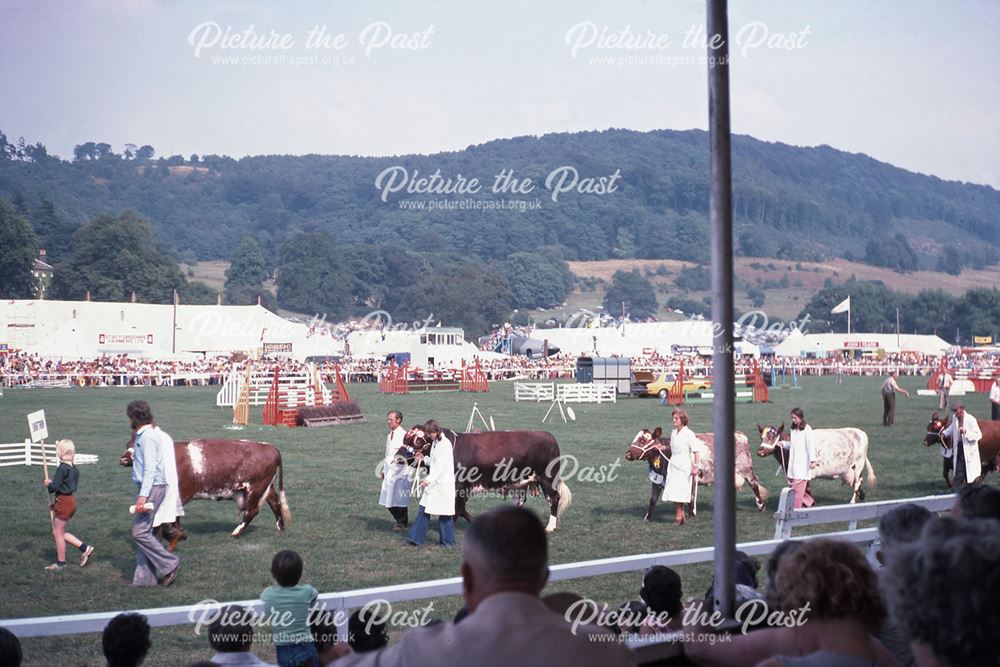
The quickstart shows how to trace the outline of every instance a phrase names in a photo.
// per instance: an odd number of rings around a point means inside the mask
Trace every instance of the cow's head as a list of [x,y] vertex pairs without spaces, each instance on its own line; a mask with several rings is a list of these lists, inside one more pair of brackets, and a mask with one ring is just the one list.
[[662,444],[659,440],[662,434],[662,429],[658,426],[653,432],[643,429],[638,432],[633,439],[625,455],[625,459],[629,461],[644,460],[649,460],[654,456],[658,449],[662,448]]
[[426,434],[422,425],[417,425],[409,428],[403,436],[403,445],[396,451],[395,458],[396,463],[411,465],[415,464],[418,454],[422,456],[428,456],[431,444],[431,440]]
[[765,427],[758,424],[757,427],[760,434],[761,441],[758,450],[758,456],[764,457],[771,456],[780,444],[785,427],[784,421],[778,427],[771,425]]
[[941,418],[938,412],[933,413],[927,426],[927,430],[923,444],[929,446],[936,444],[943,444],[940,434],[941,430],[947,426],[947,421]]
[[122,456],[120,457],[119,462],[121,466],[130,467],[133,465],[134,444],[135,440],[135,436],[134,433],[130,440],[128,441],[127,446]]

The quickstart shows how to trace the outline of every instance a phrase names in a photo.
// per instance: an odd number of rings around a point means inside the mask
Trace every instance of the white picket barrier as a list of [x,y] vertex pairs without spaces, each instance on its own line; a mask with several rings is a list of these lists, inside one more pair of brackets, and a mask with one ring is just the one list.
[[555,383],[523,383],[519,382],[514,384],[515,392],[515,401],[534,401],[538,402],[545,401],[552,401],[555,396]]
[[789,488],[785,488],[781,493],[777,510],[774,515],[775,521],[774,539],[790,539],[793,528],[805,526],[844,522],[848,522],[848,530],[856,530],[858,520],[876,519],[894,508],[906,504],[916,504],[924,507],[933,512],[950,511],[955,501],[955,494],[921,497],[917,498],[860,503],[798,509],[794,509],[794,492]]
[[[715,548],[709,546],[675,551],[608,558],[550,566],[549,582],[641,571],[658,564],[671,567],[715,561]],[[429,581],[319,594],[317,604],[332,612],[343,611],[341,633],[346,636],[347,613],[372,601],[383,600],[392,603],[424,600],[462,594],[462,585],[459,577]],[[0,626],[23,638],[100,632],[119,611],[102,612],[34,618],[0,619]],[[231,604],[241,605],[263,615],[264,611],[260,599],[231,602],[221,602],[216,606],[181,606],[136,610],[146,616],[151,627],[192,625],[206,612]],[[845,540],[866,546],[876,538],[874,528],[811,536],[802,538],[830,537]],[[768,555],[784,540],[766,540],[739,544],[736,548],[752,556]]]
[[556,385],[556,398],[564,403],[617,403],[617,391],[615,385],[596,383],[576,383],[574,384],[562,384]]
[[[239,398],[242,386],[246,381],[246,371],[232,370],[216,397],[216,407],[233,407]],[[251,385],[249,395],[249,406],[260,406],[266,404],[269,390],[274,377],[273,369],[262,368],[251,374]],[[312,387],[309,375],[305,373],[281,373],[279,380],[280,389],[296,390],[300,389],[305,390]],[[331,393],[324,387],[324,399],[328,402]]]
[[[8,443],[0,444],[0,467],[15,466],[41,466],[46,463],[51,466],[58,466],[59,462],[54,443],[46,443],[44,447],[44,461],[41,443],[32,443],[30,439],[26,439],[23,443]],[[74,460],[75,465],[92,464],[98,463],[98,456],[94,455],[77,453]]]

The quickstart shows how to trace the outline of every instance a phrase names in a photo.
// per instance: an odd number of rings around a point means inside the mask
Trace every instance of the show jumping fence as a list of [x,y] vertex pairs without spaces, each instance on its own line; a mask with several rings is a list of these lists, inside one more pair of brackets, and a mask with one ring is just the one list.
[[[346,620],[350,611],[373,601],[402,602],[418,601],[462,594],[462,583],[459,577],[430,581],[319,594],[318,603],[338,615],[340,636],[346,637]],[[551,565],[549,582],[641,571],[655,565],[674,567],[714,561],[716,549],[710,546],[666,552],[608,558],[579,562]],[[916,503],[934,511],[949,510],[956,496],[950,495],[857,504],[850,504],[791,511],[791,518],[786,504],[790,489],[782,491],[782,509],[775,514],[776,524],[780,521],[790,529],[789,519],[798,519],[797,525],[815,525],[821,523],[850,522],[853,526],[860,520],[876,518],[890,509],[908,503]],[[24,638],[100,632],[119,611],[18,619],[0,619],[0,626],[8,628],[17,636]],[[139,610],[153,627],[192,625],[198,621],[199,615],[232,604],[241,605],[263,614],[262,601],[256,599],[231,602],[221,602],[211,606],[180,606]],[[804,536],[805,540],[823,537],[845,540],[866,548],[877,539],[877,530],[873,528],[860,529]],[[785,540],[780,538],[738,544],[737,548],[752,556],[766,556]]]
[[531,401],[535,402],[550,401],[554,400],[555,396],[555,387],[554,383],[536,383],[518,382],[514,384],[515,394],[515,401]]
[[[59,461],[57,455],[55,444],[44,444],[44,462],[43,460],[43,445],[39,443],[34,443],[28,438],[22,443],[0,444],[0,467],[17,466],[41,466],[45,463],[52,465],[58,465]],[[98,456],[94,455],[77,453],[74,460],[75,465],[92,464],[98,463]]]

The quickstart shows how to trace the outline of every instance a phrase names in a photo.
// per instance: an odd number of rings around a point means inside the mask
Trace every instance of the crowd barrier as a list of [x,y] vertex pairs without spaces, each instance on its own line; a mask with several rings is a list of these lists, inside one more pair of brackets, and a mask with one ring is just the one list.
[[[775,513],[776,534],[790,532],[793,525],[813,525],[846,521],[856,526],[857,521],[877,518],[893,507],[908,503],[920,504],[933,511],[949,510],[954,502],[954,494],[868,503],[850,504],[791,511],[788,501],[790,489],[782,491],[780,510]],[[710,546],[666,552],[616,557],[555,565],[551,566],[550,582],[643,571],[656,564],[674,567],[715,561],[715,548]],[[361,608],[367,603],[382,600],[392,603],[422,601],[441,597],[460,595],[462,591],[461,578],[453,578],[319,594],[318,603],[331,611],[342,611],[344,620],[351,610]],[[121,612],[109,611],[92,613],[16,619],[0,619],[0,624],[21,638],[68,635],[100,632],[111,618]],[[218,603],[213,607],[181,606],[136,610],[146,616],[152,627],[192,625],[197,621],[197,613],[233,604],[249,607],[263,614],[262,602],[257,599]],[[802,540],[824,537],[848,541],[866,548],[878,538],[875,527],[803,536]],[[778,538],[741,543],[736,548],[752,556],[767,556],[786,539]],[[341,636],[346,636],[346,621],[339,629]]]

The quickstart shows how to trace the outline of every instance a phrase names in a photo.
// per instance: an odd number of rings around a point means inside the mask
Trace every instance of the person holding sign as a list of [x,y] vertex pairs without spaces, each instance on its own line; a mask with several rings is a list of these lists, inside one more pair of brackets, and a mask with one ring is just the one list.
[[[159,577],[163,586],[168,586],[173,583],[179,568],[179,558],[167,551],[161,542],[153,534],[154,515],[152,509],[162,505],[167,494],[167,482],[168,478],[166,456],[174,456],[172,444],[162,431],[154,426],[153,415],[147,401],[135,400],[127,405],[126,412],[136,433],[134,444],[132,478],[138,488],[133,519],[132,535],[138,547],[136,568],[133,579],[133,586],[155,586]],[[163,445],[170,443],[169,450]]]
[[75,446],[72,440],[64,439],[56,442],[57,455],[60,463],[52,479],[47,478],[43,481],[50,494],[55,494],[55,500],[51,507],[53,512],[52,530],[55,541],[57,557],[57,561],[44,569],[51,571],[63,571],[66,566],[66,543],[69,543],[81,551],[80,567],[84,567],[95,549],[72,534],[66,532],[68,521],[75,514],[76,506],[74,494],[78,486],[79,470],[74,466]]

